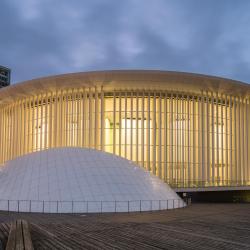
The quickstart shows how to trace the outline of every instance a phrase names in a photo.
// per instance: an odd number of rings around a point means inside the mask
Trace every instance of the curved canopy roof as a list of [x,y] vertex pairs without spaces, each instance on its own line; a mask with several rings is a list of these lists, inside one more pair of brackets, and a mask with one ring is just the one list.
[[96,71],[90,72],[72,73],[60,75],[45,77],[14,84],[0,90],[0,104],[9,103],[15,99],[38,94],[47,91],[54,91],[59,89],[63,89],[83,87],[103,87],[105,91],[120,90],[144,90],[165,90],[182,92],[187,93],[199,94],[203,91],[210,91],[232,95],[238,95],[243,96],[250,95],[250,85],[242,82],[223,78],[198,74],[178,72],[168,71],[146,70],[116,70],[112,71]]

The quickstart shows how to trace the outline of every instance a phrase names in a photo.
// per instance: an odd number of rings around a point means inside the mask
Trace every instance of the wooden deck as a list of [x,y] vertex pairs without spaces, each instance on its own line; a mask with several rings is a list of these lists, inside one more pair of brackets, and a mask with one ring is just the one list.
[[30,224],[32,242],[35,249],[179,249],[199,249],[203,250],[208,249],[250,249],[250,204],[193,204],[187,208],[149,213],[100,214],[78,215],[65,215],[12,213],[0,212],[0,237],[3,241],[3,245],[5,244],[10,222],[16,219],[26,219]]

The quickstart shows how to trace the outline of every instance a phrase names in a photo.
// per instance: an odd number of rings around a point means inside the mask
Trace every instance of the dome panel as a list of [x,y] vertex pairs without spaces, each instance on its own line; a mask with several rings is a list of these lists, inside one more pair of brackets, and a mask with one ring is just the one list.
[[4,166],[1,170],[0,175],[0,208],[3,210],[9,209],[15,211],[54,212],[106,212],[142,211],[181,207],[185,205],[178,195],[165,183],[157,177],[152,175],[144,169],[125,159],[112,154],[92,149],[80,148],[55,148],[25,155],[8,162]]

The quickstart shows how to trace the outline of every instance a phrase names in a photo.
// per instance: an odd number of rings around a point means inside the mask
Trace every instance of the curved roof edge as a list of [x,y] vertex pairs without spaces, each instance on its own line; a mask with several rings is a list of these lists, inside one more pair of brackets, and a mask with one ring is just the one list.
[[44,77],[26,81],[20,82],[4,88],[0,90],[0,103],[8,103],[15,99],[25,97],[28,95],[33,95],[47,91],[54,91],[58,89],[63,89],[83,87],[99,87],[103,86],[104,90],[122,90],[131,89],[136,90],[140,89],[161,90],[167,90],[188,93],[199,94],[203,91],[211,91],[231,95],[238,95],[243,96],[250,95],[250,85],[246,83],[239,81],[219,77],[193,73],[172,71],[150,70],[108,70],[106,71],[94,71],[64,74]]

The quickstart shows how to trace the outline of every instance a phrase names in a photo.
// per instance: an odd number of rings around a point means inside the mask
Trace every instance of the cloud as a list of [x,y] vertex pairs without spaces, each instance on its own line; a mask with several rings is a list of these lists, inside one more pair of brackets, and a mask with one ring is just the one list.
[[93,65],[96,63],[100,63],[104,61],[105,61],[105,51],[104,47],[94,41],[91,42],[85,41],[81,43],[77,43],[76,47],[75,47],[70,51],[69,56],[72,66],[78,69],[82,69],[88,67],[89,65]]
[[15,0],[10,0],[10,5],[14,7],[17,11],[21,18],[28,21],[32,21],[34,19],[38,18],[40,13],[39,6],[40,8],[41,1],[37,0],[38,1],[32,0],[21,0],[23,1]]
[[142,41],[139,41],[138,37],[134,34],[132,34],[129,32],[120,32],[122,33],[118,34],[116,44],[117,49],[122,56],[125,61],[130,61],[135,59],[139,54],[143,53],[144,50]]
[[133,69],[137,68],[171,70],[194,72],[221,76],[250,82],[250,17],[248,13],[250,6],[249,1],[217,0],[206,1],[192,0],[187,1],[175,0],[129,0],[125,1],[109,0],[75,0],[71,1],[63,0],[3,0],[1,4],[1,11],[0,20],[4,34],[0,40],[0,63],[12,68],[14,82],[25,80],[46,75],[78,71],[109,69]]

